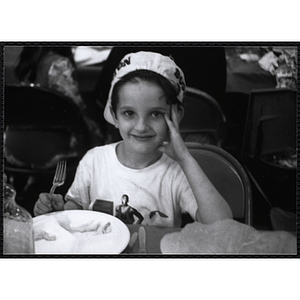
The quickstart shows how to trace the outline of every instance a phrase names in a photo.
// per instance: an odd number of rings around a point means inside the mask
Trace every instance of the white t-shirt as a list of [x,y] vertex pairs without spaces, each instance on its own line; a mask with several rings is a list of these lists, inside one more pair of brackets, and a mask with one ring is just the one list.
[[119,162],[116,153],[116,147],[117,143],[107,145],[93,148],[87,152],[80,162],[75,177],[74,181],[66,196],[66,200],[71,199],[77,202],[86,210],[92,210],[96,200],[105,200],[113,202],[113,215],[115,215],[117,206],[121,205],[122,194],[128,195],[129,199],[128,205],[137,210],[144,218],[142,224],[168,226],[180,226],[182,213],[187,212],[195,219],[195,215],[198,207],[195,198],[185,175],[179,165],[173,160],[165,154],[155,163],[143,169],[133,169],[126,167]]

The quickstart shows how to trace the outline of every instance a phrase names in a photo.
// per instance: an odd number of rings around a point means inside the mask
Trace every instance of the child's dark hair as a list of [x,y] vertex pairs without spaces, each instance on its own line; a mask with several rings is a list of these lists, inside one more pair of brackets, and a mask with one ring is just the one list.
[[168,79],[159,74],[149,70],[137,70],[127,74],[120,79],[115,85],[111,97],[111,103],[114,114],[116,115],[116,110],[118,102],[118,96],[120,88],[125,84],[129,82],[137,83],[136,79],[141,79],[146,81],[155,83],[163,89],[167,98],[167,104],[177,105],[182,108],[182,103],[178,100],[177,95],[178,94],[174,86],[170,83]]

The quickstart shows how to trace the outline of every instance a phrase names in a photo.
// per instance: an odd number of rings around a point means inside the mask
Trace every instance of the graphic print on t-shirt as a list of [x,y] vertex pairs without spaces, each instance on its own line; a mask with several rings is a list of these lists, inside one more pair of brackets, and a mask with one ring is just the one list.
[[[121,200],[122,204],[118,205],[116,208],[115,216],[121,220],[126,224],[140,224],[143,222],[144,218],[140,212],[139,211],[128,204],[129,200],[129,199],[128,195],[124,194]],[[168,218],[168,216],[161,212],[157,210],[149,212],[149,216],[148,219],[152,219],[156,214],[164,218]]]

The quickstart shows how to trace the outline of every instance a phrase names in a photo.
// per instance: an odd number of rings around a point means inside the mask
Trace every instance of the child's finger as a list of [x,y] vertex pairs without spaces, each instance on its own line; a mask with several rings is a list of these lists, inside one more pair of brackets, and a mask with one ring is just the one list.
[[169,114],[164,114],[164,118],[170,130],[173,125],[171,121],[169,116],[167,115]]
[[36,216],[47,213],[52,211],[52,208],[43,204],[41,201],[37,201],[34,207],[34,215]]
[[51,201],[52,207],[56,210],[63,210],[64,206],[64,201],[62,195],[58,194],[54,194],[56,195],[53,195],[53,197]]
[[164,114],[164,117],[167,124],[169,128],[170,132],[172,132],[176,131],[176,127],[175,127],[173,122],[172,122],[167,114]]
[[177,130],[178,132],[179,130],[179,125],[178,114],[178,110],[177,105],[172,105],[172,109],[171,114],[172,112],[172,118],[174,126]]
[[41,193],[39,196],[39,202],[45,206],[48,207],[52,208],[50,207],[52,207],[51,204],[51,199],[48,198],[48,194],[44,193]]

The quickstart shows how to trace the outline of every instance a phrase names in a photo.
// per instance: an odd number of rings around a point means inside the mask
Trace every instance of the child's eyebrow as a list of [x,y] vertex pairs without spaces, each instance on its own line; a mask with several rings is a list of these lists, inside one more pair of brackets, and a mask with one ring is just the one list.
[[160,106],[156,107],[151,107],[151,110],[168,111],[169,111],[169,108],[163,107],[158,107]]
[[[155,107],[150,107],[149,110],[154,111],[169,111],[169,106],[168,108],[159,106]],[[134,106],[120,106],[119,109],[122,110],[133,110],[137,108]]]
[[132,106],[121,106],[118,108],[123,109],[133,109],[136,107]]

